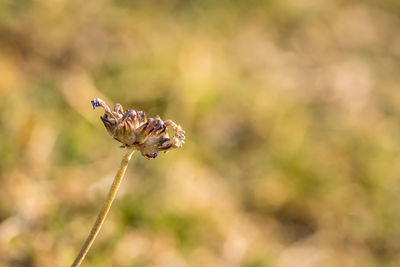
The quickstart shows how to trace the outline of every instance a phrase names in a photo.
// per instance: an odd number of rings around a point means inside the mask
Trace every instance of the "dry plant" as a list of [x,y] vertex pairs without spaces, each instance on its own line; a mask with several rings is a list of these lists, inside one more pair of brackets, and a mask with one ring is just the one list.
[[[103,107],[105,111],[104,115],[100,117],[110,135],[115,139],[123,144],[121,147],[126,148],[126,152],[122,159],[121,164],[116,175],[109,191],[108,196],[87,238],[78,255],[70,267],[78,266],[81,264],[89,250],[101,228],[105,220],[122,180],[128,164],[134,151],[139,150],[143,156],[149,159],[153,159],[157,157],[159,151],[167,152],[172,149],[182,147],[185,137],[185,131],[178,125],[170,120],[162,121],[158,115],[156,118],[148,118],[146,113],[142,111],[138,111],[129,109],[125,112],[120,104],[116,104],[113,112],[102,99],[97,98],[91,101],[94,109],[97,107]],[[167,127],[171,127],[175,132],[174,136],[170,138],[167,132]]]

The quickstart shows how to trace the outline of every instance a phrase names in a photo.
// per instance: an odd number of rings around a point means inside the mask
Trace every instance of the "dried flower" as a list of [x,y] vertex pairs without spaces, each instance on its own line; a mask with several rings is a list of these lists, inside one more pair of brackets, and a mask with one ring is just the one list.
[[[146,113],[143,111],[138,111],[129,109],[124,113],[121,104],[116,104],[112,112],[103,100],[97,98],[91,101],[91,102],[94,109],[101,106],[105,109],[105,114],[100,117],[110,135],[115,139],[123,144],[123,147],[133,147],[142,153],[141,154],[147,158],[156,158],[159,151],[168,152],[170,149],[182,147],[185,137],[185,131],[177,124],[170,120],[162,121],[158,115],[156,118],[148,118]],[[169,125],[175,132],[174,136],[170,138],[167,132],[167,128]]]

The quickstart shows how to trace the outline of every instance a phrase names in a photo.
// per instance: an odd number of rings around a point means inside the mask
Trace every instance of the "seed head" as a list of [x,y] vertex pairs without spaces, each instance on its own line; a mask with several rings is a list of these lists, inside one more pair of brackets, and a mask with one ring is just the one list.
[[[170,120],[162,121],[158,115],[156,118],[148,118],[146,113],[143,111],[138,111],[129,109],[124,112],[122,107],[120,104],[116,104],[112,112],[103,100],[97,98],[91,101],[93,108],[99,107],[103,107],[105,111],[104,115],[100,117],[108,132],[112,137],[123,144],[123,147],[133,147],[142,153],[141,154],[147,158],[156,158],[159,151],[164,151],[165,153],[174,148],[180,148],[184,144],[185,132],[179,125]],[[167,127],[171,127],[175,132],[174,136],[170,138],[167,132]]]

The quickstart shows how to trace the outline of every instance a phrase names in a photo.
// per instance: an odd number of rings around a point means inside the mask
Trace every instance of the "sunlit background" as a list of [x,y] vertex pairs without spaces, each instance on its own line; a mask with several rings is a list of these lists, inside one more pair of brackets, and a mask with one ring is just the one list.
[[257,1],[111,0],[86,1],[78,0],[0,0],[0,266],[69,266],[78,252],[105,198],[124,151],[107,133],[99,117],[103,111],[92,109],[90,100],[99,96],[112,106],[116,103],[178,122],[187,132],[187,141],[183,148],[159,155],[156,160],[148,160],[135,153],[120,191],[103,228],[82,266],[151,267],[269,267],[400,266],[400,2],[396,0],[284,0]]

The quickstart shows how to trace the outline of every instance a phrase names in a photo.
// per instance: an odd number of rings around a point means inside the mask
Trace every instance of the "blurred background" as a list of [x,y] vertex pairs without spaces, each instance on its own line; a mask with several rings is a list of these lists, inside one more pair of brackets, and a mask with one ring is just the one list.
[[124,152],[108,134],[99,118],[103,110],[92,110],[90,100],[99,96],[112,106],[116,103],[178,122],[187,132],[187,141],[183,148],[161,155],[155,160],[147,160],[136,153],[131,161],[120,191],[103,228],[82,266],[249,267],[400,266],[400,2],[396,0],[288,0],[250,1],[116,0],[81,1],[75,0],[1,0],[0,9],[0,266],[69,266],[80,249],[104,200]]

